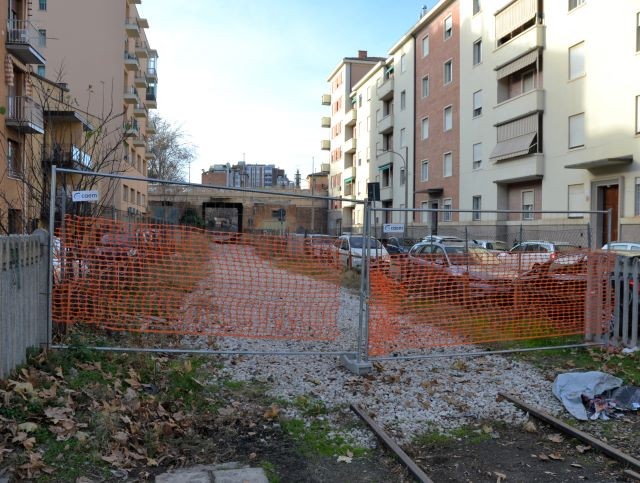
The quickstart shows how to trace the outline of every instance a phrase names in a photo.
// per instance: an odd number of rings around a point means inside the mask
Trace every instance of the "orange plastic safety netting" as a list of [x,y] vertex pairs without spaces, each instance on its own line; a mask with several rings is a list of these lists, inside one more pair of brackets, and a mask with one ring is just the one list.
[[612,290],[610,286],[611,260],[606,253],[579,251],[558,254],[497,252],[460,246],[454,247],[433,244],[416,253],[394,256],[388,266],[372,267],[369,332],[369,349],[372,356],[438,347],[580,334],[599,335],[608,329],[613,310]]
[[337,335],[340,271],[328,251],[289,241],[289,237],[212,232],[188,226],[130,223],[86,217],[66,217],[64,229],[57,230],[56,253],[54,263],[53,321],[65,324],[92,324],[101,328],[126,331],[302,340],[333,340]]

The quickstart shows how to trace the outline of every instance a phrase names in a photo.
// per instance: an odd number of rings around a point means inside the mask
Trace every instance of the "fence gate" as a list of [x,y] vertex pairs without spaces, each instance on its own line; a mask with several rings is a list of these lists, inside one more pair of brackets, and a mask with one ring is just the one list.
[[[613,259],[608,253],[591,248],[590,224],[568,223],[566,212],[540,212],[545,222],[500,221],[473,223],[469,211],[468,222],[440,222],[438,234],[433,232],[428,224],[405,227],[415,238],[405,243],[411,252],[391,255],[389,264],[376,264],[371,267],[369,277],[368,349],[373,357],[418,355],[433,348],[584,334],[587,341],[599,342],[607,336],[613,311],[613,295],[610,282]],[[451,210],[400,210],[373,208],[371,234],[386,237],[378,220],[401,220],[407,211],[411,220],[452,220]],[[496,219],[496,213],[517,213],[520,219],[520,212],[476,212],[477,220]],[[456,219],[464,219],[463,210],[457,210]],[[428,234],[432,236],[418,245],[413,245]],[[438,241],[447,234],[449,241]],[[507,252],[515,244],[520,246]]]

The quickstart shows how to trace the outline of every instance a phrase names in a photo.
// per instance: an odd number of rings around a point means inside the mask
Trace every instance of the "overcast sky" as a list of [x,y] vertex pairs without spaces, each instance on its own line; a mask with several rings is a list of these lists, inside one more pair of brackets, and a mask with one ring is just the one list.
[[214,164],[244,160],[248,163],[274,164],[285,169],[291,181],[297,168],[304,179],[311,170],[314,157],[316,170],[329,159],[328,151],[320,151],[320,139],[329,137],[329,130],[320,128],[320,117],[330,115],[329,106],[321,106],[321,94],[330,92],[325,79],[344,56],[356,56],[358,50],[367,50],[371,56],[386,56],[389,50],[417,21],[423,5],[433,6],[436,0],[326,0],[322,1],[302,0],[191,0],[184,2],[164,0],[143,0],[138,12],[149,21],[148,38],[151,47],[158,50],[158,114],[181,127],[197,147],[197,157],[191,166],[191,182],[200,182],[200,171]]

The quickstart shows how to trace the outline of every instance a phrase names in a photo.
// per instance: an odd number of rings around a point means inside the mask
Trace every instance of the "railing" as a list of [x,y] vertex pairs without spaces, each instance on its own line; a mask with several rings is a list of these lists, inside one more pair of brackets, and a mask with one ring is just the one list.
[[146,93],[146,100],[149,101],[156,101],[156,94],[155,89],[148,89]]
[[74,168],[79,165],[87,168],[91,168],[91,156],[74,144],[62,144],[56,143],[51,146],[43,147],[43,159],[50,164],[54,164],[60,167],[69,167]]
[[138,92],[136,87],[134,86],[130,86],[125,88],[124,94],[131,94],[133,95],[138,96]]
[[32,98],[24,96],[7,96],[7,121],[12,121],[18,123],[30,123],[41,128],[44,126],[44,114],[41,106],[35,102]]
[[140,40],[141,39],[136,39],[135,44],[135,48],[138,49],[148,49],[149,47],[146,41]]
[[38,29],[26,20],[9,20],[7,24],[7,43],[22,44],[26,44],[30,45],[36,43],[40,36]]
[[131,119],[123,124],[123,129],[125,133],[137,135],[138,131],[139,133],[139,128],[137,120],[133,119]]
[[127,60],[136,61],[137,63],[138,59],[137,56],[133,53],[132,53],[125,51],[124,54],[124,59]]
[[157,76],[157,71],[156,67],[147,67],[147,68],[146,72],[147,76],[153,77]]

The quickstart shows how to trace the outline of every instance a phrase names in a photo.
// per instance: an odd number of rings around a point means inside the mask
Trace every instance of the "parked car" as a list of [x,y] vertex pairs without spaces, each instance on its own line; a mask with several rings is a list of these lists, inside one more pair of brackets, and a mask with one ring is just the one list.
[[321,234],[309,234],[304,239],[304,250],[308,255],[325,260],[333,260],[335,252],[333,248],[335,241],[335,237]]
[[410,249],[403,274],[403,283],[408,284],[409,290],[429,296],[443,296],[457,300],[464,299],[470,300],[483,297],[494,302],[509,301],[513,288],[513,281],[518,273],[504,267],[493,253],[483,248],[458,242],[421,242]]
[[411,248],[415,243],[415,241],[411,239],[402,238],[396,237],[391,237],[385,242],[385,247],[390,255],[397,255],[404,254],[408,253]]
[[578,253],[581,248],[575,245],[563,242],[554,242],[538,240],[531,240],[518,243],[507,252],[503,252],[498,255],[503,263],[507,264],[521,271],[527,271],[534,267],[534,265],[544,263],[555,260],[561,254],[566,254],[574,252],[575,256],[564,256],[560,259],[562,263],[569,264],[578,262],[586,255]]
[[335,243],[335,248],[338,254],[339,262],[346,267],[360,270],[362,267],[365,249],[369,247],[370,261],[371,265],[382,263],[389,265],[389,254],[381,242],[374,238],[360,235],[341,235]]
[[628,255],[633,255],[637,254],[640,255],[640,242],[633,242],[617,241],[616,241],[603,245],[602,250],[608,250],[613,252],[617,254]]
[[509,246],[507,242],[498,240],[475,239],[472,240],[473,244],[486,249],[490,250],[503,251],[509,251]]
[[442,235],[444,236],[432,235],[428,235],[424,237],[423,237],[422,241],[427,242],[432,242],[436,243],[445,242],[464,242],[464,240],[456,236]]

